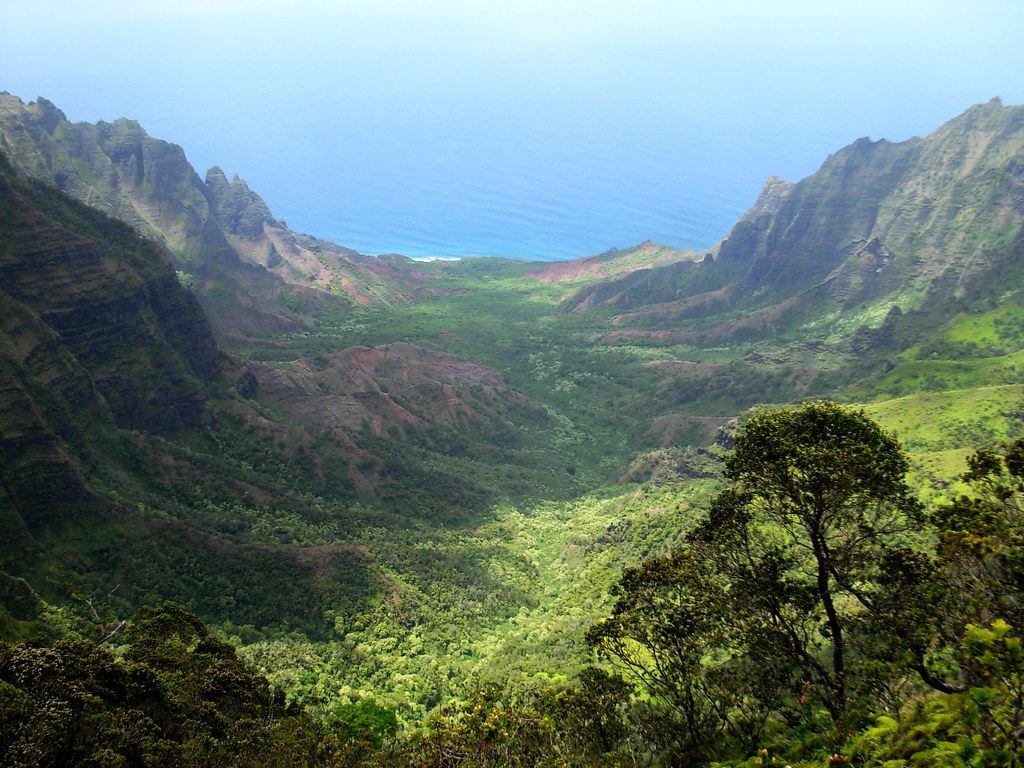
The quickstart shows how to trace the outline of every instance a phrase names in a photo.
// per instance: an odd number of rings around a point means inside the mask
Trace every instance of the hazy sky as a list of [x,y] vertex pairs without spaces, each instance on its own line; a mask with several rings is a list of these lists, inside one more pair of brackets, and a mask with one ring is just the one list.
[[[570,175],[619,141],[647,185],[700,185],[725,173],[735,177],[735,194],[750,200],[769,173],[796,180],[817,168],[828,153],[862,136],[900,140],[928,132],[975,103],[1000,95],[1006,103],[1024,103],[1024,3],[1020,0],[771,0],[674,0],[476,0],[343,0],[336,2],[249,0],[178,0],[167,2],[52,0],[0,0],[0,87],[28,101],[44,95],[75,120],[137,118],[150,134],[182,145],[201,174],[214,163],[247,179],[279,213],[302,218],[287,171],[322,164],[328,173],[348,174],[366,196],[385,196],[399,184],[414,191],[417,178],[478,171],[482,195],[488,182],[487,158],[532,151],[549,172]],[[327,192],[355,210],[360,201],[328,185]],[[670,168],[681,157],[689,158],[687,172]],[[710,185],[708,195],[732,196]]]

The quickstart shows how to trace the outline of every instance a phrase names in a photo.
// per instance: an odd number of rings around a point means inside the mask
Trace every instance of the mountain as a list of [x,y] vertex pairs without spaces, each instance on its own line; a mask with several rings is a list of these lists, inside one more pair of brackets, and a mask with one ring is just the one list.
[[574,311],[602,305],[617,311],[616,325],[640,339],[655,328],[707,338],[762,338],[791,328],[821,338],[854,323],[876,328],[890,310],[922,312],[937,310],[947,319],[960,309],[991,296],[994,285],[1002,292],[1021,288],[1020,260],[1024,250],[1024,159],[1024,107],[1004,107],[998,99],[974,107],[925,138],[896,143],[862,139],[830,156],[816,173],[794,184],[770,178],[755,204],[705,260],[656,267],[582,289],[566,303]]
[[189,163],[181,147],[149,136],[137,122],[125,119],[96,123],[71,123],[57,107],[43,98],[28,104],[7,93],[0,93],[0,146],[20,173],[52,184],[78,200],[122,220],[142,236],[161,244],[178,271],[182,272],[221,333],[240,337],[295,330],[308,324],[311,311],[408,300],[408,289],[400,278],[412,262],[402,259],[375,259],[323,240],[296,233],[274,218],[264,201],[237,176],[229,181],[220,167],[211,168],[202,180]]
[[[141,237],[154,242],[176,269],[178,279],[198,298],[222,344],[229,348],[258,349],[264,353],[259,365],[229,367],[232,376],[246,375],[246,382],[263,381],[268,399],[281,392],[268,383],[286,378],[295,386],[305,368],[331,366],[319,352],[315,363],[291,360],[303,354],[291,340],[282,345],[276,338],[346,322],[361,309],[409,303],[416,294],[439,291],[411,260],[399,256],[366,257],[344,247],[292,231],[273,217],[264,201],[239,178],[230,179],[216,166],[201,180],[180,147],[149,136],[136,121],[120,119],[110,123],[71,123],[55,105],[44,99],[28,104],[5,92],[0,95],[0,145],[19,174],[53,186],[81,202],[123,221]],[[338,451],[348,468],[345,484],[375,493],[390,483],[380,477],[387,463],[380,456],[394,450],[380,436],[385,429],[420,430],[446,431],[456,411],[486,435],[491,428],[507,434],[505,421],[478,403],[473,407],[462,376],[445,377],[464,363],[417,349],[409,358],[433,358],[437,374],[417,383],[419,404],[414,415],[397,401],[409,383],[390,381],[388,370],[378,369],[379,380],[360,374],[357,386],[344,386],[346,405],[338,406],[338,395],[313,389],[328,410],[297,406],[298,396],[274,404],[293,423],[286,428],[272,418],[273,430],[321,432],[325,429],[340,429]],[[501,386],[495,408],[520,407],[521,395]],[[288,367],[288,374],[270,372],[273,365]],[[366,438],[360,436],[364,423],[373,424]],[[425,393],[435,386],[440,398]],[[373,440],[375,449],[366,449],[365,440]]]
[[[312,635],[323,631],[325,613],[360,605],[380,589],[380,578],[358,533],[367,522],[400,519],[456,523],[488,503],[492,491],[436,462],[485,442],[508,454],[517,450],[509,419],[545,423],[545,411],[509,387],[502,374],[459,358],[407,344],[357,348],[279,362],[244,361],[219,350],[210,322],[157,243],[139,236],[127,225],[47,185],[18,175],[0,154],[0,581],[23,577],[49,601],[64,602],[79,594],[96,601],[116,589],[115,605],[128,608],[155,596],[175,598],[207,616],[243,625],[296,627]],[[334,530],[330,543],[312,547],[294,539],[296,527]],[[356,499],[391,499],[391,511],[359,511]],[[266,528],[276,516],[289,522]]]
[[[0,272],[2,287],[0,350],[0,518],[3,524],[0,569],[27,578],[52,601],[68,588],[94,594],[119,586],[109,580],[123,578],[122,589],[135,600],[155,583],[167,588],[173,581],[249,569],[254,558],[266,554],[215,539],[172,519],[140,515],[135,507],[154,495],[153,481],[168,475],[159,468],[171,459],[164,442],[173,434],[201,434],[211,428],[218,414],[211,396],[221,381],[222,358],[205,315],[155,244],[139,238],[125,225],[48,188],[15,176],[5,157],[0,157]],[[202,565],[172,574],[199,551],[209,553]],[[234,554],[227,562],[211,555],[218,549]],[[188,466],[179,459],[175,472]]]
[[95,427],[144,430],[158,434],[174,430],[201,428],[206,418],[203,387],[219,375],[220,360],[207,319],[190,293],[184,290],[156,247],[137,238],[124,226],[68,199],[56,197],[15,178],[5,157],[0,156],[0,291],[2,308],[3,444],[3,459],[0,469],[5,496],[29,523],[87,499],[84,483],[65,446],[83,442],[86,432]]

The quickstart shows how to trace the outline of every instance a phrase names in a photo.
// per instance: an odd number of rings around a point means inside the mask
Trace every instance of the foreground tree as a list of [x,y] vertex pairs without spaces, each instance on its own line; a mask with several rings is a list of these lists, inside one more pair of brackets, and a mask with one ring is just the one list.
[[[640,706],[645,710],[639,719],[647,738],[679,764],[702,765],[720,752],[723,739],[730,737],[738,703],[735,689],[729,685],[729,676],[721,673],[728,665],[735,630],[730,603],[723,585],[716,581],[706,562],[691,551],[679,551],[626,570],[613,592],[617,600],[611,616],[589,628],[586,642],[603,658],[613,661],[643,686],[657,706]],[[710,654],[717,654],[719,663],[708,664]]]
[[382,768],[561,768],[566,766],[612,768],[636,764],[628,747],[629,732],[622,710],[631,688],[618,677],[589,667],[581,673],[578,686],[564,689],[519,687],[506,688],[493,683],[471,694],[463,704],[447,706],[432,718],[426,727],[384,748],[366,764]]
[[1024,439],[1018,439],[1008,445],[1002,456],[991,450],[977,451],[967,459],[968,470],[960,479],[968,485],[968,491],[936,510],[932,518],[939,534],[939,559],[957,598],[957,614],[965,621],[984,623],[998,617],[1017,627],[1024,627]]
[[935,690],[954,695],[988,684],[990,674],[976,665],[963,642],[970,628],[985,627],[998,620],[1018,633],[1024,625],[1024,442],[1021,438],[1007,446],[1003,455],[983,449],[967,457],[968,470],[959,478],[967,490],[934,510],[930,516],[930,533],[934,534],[935,554],[905,548],[888,551],[883,562],[883,591],[874,602],[875,638],[885,638],[884,645],[893,656],[902,656],[905,665],[919,673],[921,679]]
[[709,557],[731,585],[732,597],[745,620],[747,653],[759,660],[766,673],[777,679],[788,677],[791,689],[802,699],[819,699],[833,722],[843,730],[856,697],[876,687],[877,672],[857,647],[866,641],[865,629],[878,596],[884,592],[881,564],[887,552],[899,544],[921,518],[921,509],[906,483],[909,461],[897,441],[863,413],[827,401],[759,414],[750,420],[737,438],[734,451],[725,460],[725,476],[731,485],[714,499],[708,519],[692,533],[689,540]]
[[800,407],[762,413],[748,420],[724,464],[729,486],[712,500],[707,519],[688,534],[684,550],[626,571],[614,592],[617,600],[611,617],[591,628],[587,638],[597,652],[628,672],[647,691],[646,703],[667,726],[652,739],[677,764],[696,764],[747,754],[770,727],[813,734],[821,746],[837,744],[885,698],[889,681],[904,679],[906,655],[900,642],[881,640],[880,606],[891,616],[908,614],[898,596],[903,580],[893,580],[885,564],[905,554],[923,515],[905,480],[910,464],[897,441],[861,412],[830,403],[809,403]]
[[238,658],[233,647],[212,636],[199,619],[171,602],[159,607],[141,607],[129,623],[123,658],[103,645],[84,641],[62,641],[49,646],[39,643],[0,644],[0,764],[7,766],[168,766],[259,766],[263,768],[336,765],[339,740],[306,712],[285,702],[284,696]]
[[899,636],[914,668],[935,689],[951,695],[918,699],[911,707],[879,716],[874,726],[865,729],[849,742],[851,755],[867,764],[909,763],[922,766],[1021,766],[1024,762],[1024,644],[1020,635],[1024,622],[1024,439],[1016,439],[1001,453],[981,449],[967,458],[968,471],[960,477],[967,490],[936,509],[930,518],[938,538],[935,557],[904,550],[889,562],[892,588],[883,612],[892,617],[892,634]]

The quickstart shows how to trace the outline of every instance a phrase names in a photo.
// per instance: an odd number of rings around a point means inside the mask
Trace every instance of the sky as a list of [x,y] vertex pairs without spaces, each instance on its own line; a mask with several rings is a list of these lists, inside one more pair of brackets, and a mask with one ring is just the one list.
[[154,1],[0,0],[0,88],[29,101],[43,95],[74,120],[137,119],[151,135],[179,144],[201,175],[213,164],[243,177],[290,226],[370,252],[406,248],[440,254],[522,248],[523,254],[555,259],[653,239],[680,247],[707,248],[723,235],[771,174],[795,181],[813,172],[830,153],[862,136],[899,140],[926,134],[972,105],[999,95],[1006,104],[1024,104],[1024,3],[1019,0],[816,0],[620,1],[602,0],[342,0],[335,2],[248,0]]

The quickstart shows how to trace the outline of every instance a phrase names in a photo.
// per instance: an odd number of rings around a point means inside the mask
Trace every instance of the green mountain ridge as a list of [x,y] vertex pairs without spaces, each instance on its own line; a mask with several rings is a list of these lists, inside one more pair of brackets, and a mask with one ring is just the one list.
[[236,176],[230,182],[220,168],[213,167],[202,180],[188,162],[181,147],[150,137],[136,121],[120,119],[110,123],[71,123],[57,107],[43,98],[28,105],[8,93],[0,93],[0,145],[21,173],[56,186],[68,194],[129,224],[136,232],[161,244],[178,270],[188,274],[201,301],[222,334],[237,335],[299,329],[306,316],[285,300],[297,290],[313,294],[313,300],[328,307],[406,300],[407,289],[393,278],[403,264],[375,260],[326,241],[293,232],[274,218],[263,200]]
[[780,326],[803,327],[803,332],[825,337],[836,325],[859,315],[871,326],[876,326],[889,308],[926,311],[940,302],[953,307],[991,295],[990,286],[998,283],[1004,291],[1020,289],[1016,266],[1023,247],[1021,201],[1024,191],[1019,160],[1024,138],[1024,109],[992,101],[972,108],[927,137],[899,143],[862,139],[832,155],[816,173],[795,184],[769,179],[755,205],[740,218],[725,239],[714,250],[714,262],[672,264],[583,290],[571,301],[570,307],[608,305],[619,309],[617,324],[628,327],[693,327],[702,334],[716,334],[730,311],[749,316],[733,323],[731,336],[770,335]]
[[[359,613],[389,582],[363,542],[367,526],[459,524],[484,509],[492,493],[472,477],[453,474],[467,452],[489,450],[488,464],[526,465],[527,476],[553,473],[519,446],[509,421],[549,424],[545,411],[509,387],[501,374],[476,364],[406,343],[356,349],[268,364],[225,355],[217,349],[210,324],[157,245],[134,234],[127,226],[44,185],[14,175],[5,158],[0,158],[0,272],[4,279],[0,371],[3,377],[0,453],[0,568],[25,579],[49,601],[97,600],[112,592],[116,611],[166,596],[182,601],[209,619],[264,629],[293,628],[313,637],[329,631],[334,613]],[[361,510],[356,498],[372,498],[389,506]]]
[[[165,435],[206,434],[225,413],[216,403],[225,361],[215,345],[211,328],[193,296],[182,287],[159,249],[120,223],[63,196],[13,176],[4,157],[0,159],[0,272],[3,276],[2,435],[0,442],[0,515],[3,521],[0,568],[25,576],[50,600],[67,599],[77,589],[93,596],[123,584],[130,602],[138,602],[151,589],[184,592],[170,583],[184,578],[186,583],[232,572],[238,580],[280,591],[282,573],[310,571],[291,555],[238,545],[169,516],[139,513],[157,498],[165,510],[180,506],[166,484],[184,491],[179,472],[191,487],[211,470],[196,465],[214,461],[210,446],[204,459],[168,450]],[[309,600],[293,593],[293,614],[306,612]],[[272,575],[257,569],[269,559],[277,563]],[[182,570],[180,566],[198,558],[203,565]],[[217,596],[208,593],[207,612]],[[255,616],[268,609],[254,605]]]
[[[220,362],[209,324],[191,294],[182,289],[169,265],[160,259],[155,248],[138,240],[122,225],[95,215],[89,208],[37,192],[12,178],[5,158],[0,158],[0,196],[2,200],[2,255],[3,333],[5,396],[3,486],[16,506],[35,509],[40,492],[57,510],[87,500],[84,485],[64,445],[88,446],[90,431],[97,428],[144,429],[156,433],[202,426],[205,418],[204,383],[217,375]],[[46,513],[24,513],[29,522]]]

